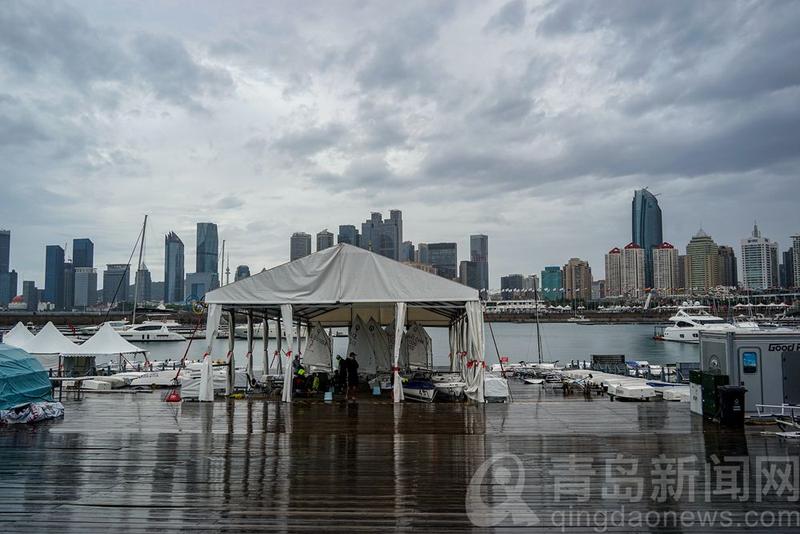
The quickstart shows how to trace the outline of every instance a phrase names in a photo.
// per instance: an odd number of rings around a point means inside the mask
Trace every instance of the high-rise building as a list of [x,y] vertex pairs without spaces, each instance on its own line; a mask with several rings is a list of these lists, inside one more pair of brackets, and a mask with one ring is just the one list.
[[430,263],[437,271],[438,275],[451,280],[456,279],[458,275],[457,270],[458,265],[457,254],[457,243],[449,242],[444,243],[429,243],[427,247]]
[[0,273],[5,273],[10,271],[10,230],[0,230]]
[[23,281],[22,287],[23,291],[23,298],[26,304],[27,311],[37,311],[39,302],[39,291],[35,285],[35,281]]
[[535,294],[539,292],[539,278],[536,274],[532,274],[525,277],[523,281],[523,289],[527,291],[532,298]]
[[592,283],[592,297],[591,297],[593,301],[597,301],[601,300],[605,298],[605,280],[594,280]]
[[690,267],[690,263],[688,260],[687,255],[682,255],[678,254],[678,273],[677,289],[679,293],[687,292],[689,275],[688,274],[688,270]]
[[479,263],[467,260],[462,260],[459,265],[459,275],[458,279],[460,283],[474,289],[481,290],[480,283],[480,278]]
[[197,223],[196,240],[197,244],[196,251],[196,273],[212,273],[219,274],[219,256],[218,229],[216,223]]
[[304,232],[294,232],[290,239],[290,261],[294,261],[303,257],[310,255],[312,251],[311,246],[311,235]]
[[679,278],[678,271],[678,251],[674,246],[667,242],[663,242],[652,251],[653,271],[653,288],[664,294],[673,294],[678,287]]
[[334,246],[334,235],[326,229],[318,232],[316,237],[317,243],[317,252]]
[[377,212],[371,213],[371,217],[361,224],[361,229],[360,246],[365,249],[372,251],[395,260],[400,260],[400,246],[403,240],[403,233],[402,214],[400,210],[391,210],[389,219],[383,220],[381,213]]
[[64,249],[58,245],[47,245],[46,250],[45,281],[44,296],[44,300],[52,304],[56,310],[63,310],[64,306]]
[[165,263],[164,270],[165,274],[164,291],[163,299],[165,303],[179,303],[184,301],[184,279],[185,275],[184,266],[184,245],[182,241],[173,231],[165,236]]
[[74,296],[75,278],[75,270],[72,262],[64,262],[64,279],[63,286],[64,290],[63,305],[63,309],[70,311],[74,308],[75,294]]
[[622,251],[617,247],[613,247],[605,256],[605,296],[610,297],[618,297],[622,295]]
[[565,299],[569,301],[581,301],[588,302],[591,298],[592,276],[590,267],[587,261],[576,258],[572,258],[563,266],[564,279]]
[[718,246],[709,235],[701,228],[692,238],[686,248],[687,253],[686,278],[686,288],[691,291],[703,291],[717,286],[718,276],[719,258]]
[[756,224],[754,224],[752,236],[741,240],[742,281],[744,289],[753,290],[763,290],[778,286],[778,244],[762,236]]
[[360,246],[360,235],[358,229],[353,225],[339,225],[339,231],[337,237],[337,243],[344,243],[349,244],[355,246]]
[[405,241],[401,244],[400,261],[405,262],[412,262],[416,261],[414,244],[410,241]]
[[481,290],[489,290],[489,277],[488,254],[488,236],[483,234],[475,234],[470,236],[470,257],[471,261],[477,263],[479,271]]
[[141,304],[152,300],[152,278],[150,272],[145,264],[143,263],[136,273],[135,281],[136,299],[137,305],[141,305]]
[[561,268],[557,266],[546,266],[541,273],[542,297],[545,300],[553,302],[563,300],[564,293],[563,274]]
[[208,292],[219,287],[218,273],[190,273],[186,275],[186,281],[185,294],[187,299],[194,300],[199,300],[203,298],[207,292]]
[[420,264],[429,265],[431,264],[429,251],[428,250],[428,243],[417,243],[417,249],[415,253],[416,262]]
[[97,304],[97,272],[95,268],[91,267],[75,267],[74,272],[74,308],[80,310],[85,310],[89,307],[93,306]]
[[639,297],[643,296],[645,288],[645,260],[644,249],[638,244],[631,242],[623,248],[622,255],[621,284],[622,294],[627,297]]
[[511,300],[515,298],[522,298],[522,292],[525,291],[525,276],[521,274],[510,274],[501,277],[500,282],[501,298],[505,300]]
[[645,287],[653,287],[652,250],[663,242],[662,227],[662,213],[656,197],[646,189],[634,191],[634,197],[632,201],[632,242],[643,248],[645,263]]
[[94,249],[94,244],[89,238],[81,238],[79,239],[73,239],[73,244],[72,261],[74,268],[93,267]]
[[236,267],[235,278],[235,282],[251,276],[249,266],[245,265],[240,265]]
[[736,255],[733,248],[728,246],[720,246],[718,249],[718,285],[730,287],[738,287],[738,272]]
[[800,288],[800,235],[791,235],[792,243],[792,250],[793,252],[792,256],[793,272],[794,288]]
[[780,266],[780,283],[782,288],[791,288],[795,287],[794,280],[794,248],[792,247],[782,253],[782,262]]
[[130,283],[130,268],[129,264],[107,264],[107,267],[103,274],[103,302],[112,306],[119,303],[128,302],[128,291]]
[[17,296],[18,278],[18,273],[14,270],[7,272],[0,272],[0,306],[4,306],[8,304]]

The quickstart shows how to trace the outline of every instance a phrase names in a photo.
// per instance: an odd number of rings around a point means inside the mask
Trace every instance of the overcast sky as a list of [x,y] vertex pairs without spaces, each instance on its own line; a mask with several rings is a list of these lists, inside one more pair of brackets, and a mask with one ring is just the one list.
[[156,281],[163,278],[163,234],[174,229],[185,242],[187,273],[194,270],[195,222],[215,221],[228,242],[232,265],[249,264],[253,272],[288,260],[289,234],[360,223],[373,211],[403,210],[405,238],[416,242],[458,241],[460,259],[467,259],[469,233],[489,234],[491,285],[498,288],[500,274],[534,272],[576,256],[590,260],[596,278],[603,278],[603,253],[630,240],[630,203],[634,189],[644,186],[658,194],[664,215],[664,237],[682,249],[700,225],[719,243],[737,246],[757,218],[763,233],[785,248],[800,226],[800,2],[652,2],[436,1],[206,2],[97,0],[84,2],[5,2],[0,14],[0,227],[12,230],[12,268],[43,286],[44,246],[83,237],[94,239],[96,266],[127,260],[145,213],[151,215],[146,260]]

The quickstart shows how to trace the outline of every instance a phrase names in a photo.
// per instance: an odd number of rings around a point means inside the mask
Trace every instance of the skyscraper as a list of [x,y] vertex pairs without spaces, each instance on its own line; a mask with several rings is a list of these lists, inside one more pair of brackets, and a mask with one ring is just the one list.
[[458,279],[460,283],[469,287],[479,290],[483,289],[481,286],[479,264],[476,262],[464,260],[459,263],[459,275]]
[[763,290],[778,286],[778,244],[762,236],[756,224],[754,224],[752,236],[741,240],[742,281],[745,289],[754,290]]
[[245,265],[240,265],[236,267],[235,278],[235,282],[251,276],[249,266]]
[[366,220],[361,226],[360,246],[365,249],[372,251],[395,260],[400,260],[400,246],[403,240],[402,218],[402,214],[400,210],[391,210],[389,219],[384,220],[379,212],[372,212],[370,219]]
[[185,276],[184,267],[184,245],[179,237],[173,231],[165,236],[165,265],[164,270],[165,274],[164,293],[164,303],[178,303],[184,301],[184,280]]
[[217,224],[213,223],[197,223],[196,269],[196,273],[212,273],[219,274],[219,264],[218,257],[219,249]]
[[646,189],[636,190],[632,202],[632,242],[643,248],[645,263],[645,287],[653,287],[652,249],[663,242],[662,227],[662,213],[656,197]]
[[488,254],[488,236],[483,234],[475,234],[470,236],[470,260],[478,264],[480,283],[480,289],[485,290],[489,290],[489,277]]
[[312,251],[311,246],[311,235],[304,232],[294,232],[290,239],[290,261],[294,261],[300,258],[310,255]]
[[72,262],[65,262],[63,265],[64,278],[63,287],[64,291],[63,304],[63,309],[69,311],[73,310],[74,304],[75,270]]
[[793,252],[792,256],[794,288],[800,288],[800,234],[791,236],[792,242],[792,248]]
[[430,256],[427,243],[417,243],[417,249],[415,252],[415,258],[417,263],[426,265],[430,265]]
[[662,293],[668,294],[672,294],[678,286],[678,251],[671,243],[664,242],[657,246],[653,251],[653,271],[654,281],[653,288]]
[[720,246],[718,249],[718,260],[719,264],[718,271],[718,285],[732,287],[738,287],[738,273],[736,256],[732,247],[726,246]]
[[791,288],[795,287],[794,280],[794,248],[792,247],[782,253],[782,263],[780,267],[781,278],[780,282],[782,287],[787,288]]
[[645,260],[644,251],[642,247],[632,242],[625,246],[622,252],[621,287],[623,295],[627,297],[642,297],[645,287],[645,270],[644,272]]
[[34,281],[23,281],[22,287],[23,291],[23,298],[26,304],[27,311],[37,311],[38,307],[39,299],[39,291],[36,287]]
[[97,302],[97,270],[91,267],[75,267],[74,272],[74,308],[80,310],[84,310],[88,307],[94,306]]
[[360,246],[360,235],[358,229],[353,225],[339,225],[339,232],[337,238],[337,243],[344,243],[349,244],[355,246]]
[[613,247],[605,256],[605,296],[612,297],[618,297],[622,295],[622,251],[617,247]]
[[542,298],[545,300],[553,302],[563,300],[564,291],[563,288],[563,274],[561,268],[557,266],[546,266],[541,273]]
[[526,289],[525,276],[521,274],[511,274],[500,277],[501,298],[505,300],[510,300],[522,297],[522,292]]
[[128,264],[107,264],[107,267],[103,274],[103,299],[105,303],[113,306],[118,303],[128,302],[128,290],[130,283],[130,269]]
[[89,239],[87,238],[73,239],[73,256],[72,261],[74,268],[93,267],[93,263],[94,243]]
[[47,245],[46,250],[45,281],[44,296],[44,300],[52,304],[56,310],[63,310],[64,306],[64,249],[58,245]]
[[686,262],[686,289],[694,291],[703,291],[715,287],[718,280],[719,255],[718,246],[708,234],[701,228],[692,238],[686,248],[687,255]]
[[590,267],[587,261],[576,258],[572,258],[563,266],[565,295],[566,300],[573,301],[581,301],[588,302],[591,298],[592,276]]
[[145,264],[143,263],[136,273],[135,284],[136,291],[137,293],[135,297],[138,306],[145,302],[152,300],[152,278],[150,272]]
[[7,273],[10,269],[10,230],[0,230],[0,273]]
[[438,275],[451,280],[456,279],[458,275],[457,270],[458,266],[457,253],[457,243],[446,242],[444,243],[432,243],[428,244],[427,248],[431,265],[436,269]]
[[316,237],[317,241],[317,252],[334,246],[334,235],[326,229],[324,229],[318,233]]
[[405,262],[414,262],[416,261],[414,244],[410,241],[405,241],[401,244],[400,261]]

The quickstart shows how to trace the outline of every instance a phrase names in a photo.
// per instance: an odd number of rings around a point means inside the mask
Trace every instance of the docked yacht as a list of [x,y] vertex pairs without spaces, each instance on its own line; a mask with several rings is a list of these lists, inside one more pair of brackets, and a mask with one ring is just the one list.
[[133,325],[119,332],[120,336],[129,341],[134,342],[153,342],[157,341],[161,342],[168,341],[184,341],[186,338],[182,335],[170,330],[168,326],[176,326],[177,323],[158,321],[144,321],[144,323]]
[[80,328],[79,331],[81,335],[93,335],[105,324],[109,324],[115,331],[120,332],[126,329],[129,324],[126,318],[122,320],[117,320],[104,322],[99,325],[93,325]]
[[723,331],[752,330],[758,330],[758,325],[753,322],[739,322],[732,324],[717,316],[712,315],[707,311],[709,307],[696,302],[692,304],[684,302],[679,308],[676,314],[669,319],[674,325],[665,328],[661,334],[654,337],[659,340],[699,344],[699,330]]

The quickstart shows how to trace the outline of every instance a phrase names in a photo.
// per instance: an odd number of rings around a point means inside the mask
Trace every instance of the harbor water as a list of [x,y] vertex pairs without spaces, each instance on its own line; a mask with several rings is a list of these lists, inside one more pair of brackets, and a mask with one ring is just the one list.
[[[591,354],[624,354],[627,360],[645,360],[657,364],[697,362],[699,357],[698,345],[674,343],[653,340],[653,325],[584,325],[572,323],[545,323],[540,326],[541,330],[544,361],[567,363],[573,360],[591,360]],[[498,363],[497,350],[511,362],[538,360],[536,332],[536,324],[502,323],[486,324],[486,364]],[[188,342],[142,343],[142,348],[149,351],[149,359],[159,361],[181,359],[186,349]],[[447,328],[428,328],[433,344],[434,366],[444,366],[449,364],[448,354],[449,350]],[[206,349],[204,340],[194,339],[189,347],[188,360],[201,359]],[[237,364],[243,365],[247,349],[247,342],[237,338],[234,351]],[[212,357],[223,359],[227,352],[227,339],[216,339],[213,346]],[[348,341],[346,337],[334,337],[334,354],[346,355]],[[259,339],[255,341],[254,360],[256,368],[260,368],[263,340]],[[276,348],[276,340],[269,339],[269,355],[273,354]],[[492,331],[497,344],[496,351]]]

